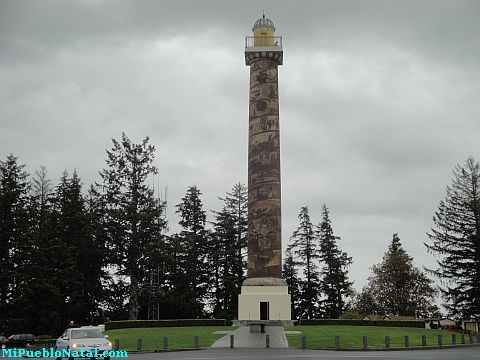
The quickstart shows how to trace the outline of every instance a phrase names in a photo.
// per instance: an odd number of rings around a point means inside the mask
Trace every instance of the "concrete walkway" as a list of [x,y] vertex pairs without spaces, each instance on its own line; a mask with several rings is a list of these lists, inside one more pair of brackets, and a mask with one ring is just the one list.
[[288,348],[288,343],[282,326],[265,326],[265,333],[250,333],[250,330],[249,326],[243,326],[231,332],[218,340],[211,346],[215,348],[226,348],[230,347],[230,335],[234,335],[234,348],[266,348],[266,334],[269,334],[270,348]]

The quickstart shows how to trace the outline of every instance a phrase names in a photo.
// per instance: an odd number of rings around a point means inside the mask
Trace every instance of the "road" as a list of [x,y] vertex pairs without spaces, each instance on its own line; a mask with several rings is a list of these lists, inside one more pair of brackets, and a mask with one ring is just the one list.
[[467,347],[463,348],[440,349],[430,350],[392,351],[371,351],[367,352],[357,351],[331,351],[309,350],[281,349],[212,349],[196,351],[188,351],[165,353],[146,353],[138,354],[132,353],[128,355],[131,360],[258,360],[272,360],[295,359],[301,360],[310,359],[332,359],[347,360],[351,359],[400,360],[404,359],[421,360],[433,359],[438,360],[480,360],[480,347]]

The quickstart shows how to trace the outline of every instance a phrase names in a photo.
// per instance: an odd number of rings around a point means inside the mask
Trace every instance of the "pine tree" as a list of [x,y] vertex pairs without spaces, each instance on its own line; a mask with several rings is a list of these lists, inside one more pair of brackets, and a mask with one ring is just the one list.
[[75,305],[69,307],[69,319],[78,319],[78,323],[92,323],[103,295],[101,290],[104,273],[103,267],[106,263],[105,255],[107,251],[104,237],[99,238],[96,232],[98,217],[102,214],[95,214],[96,205],[91,197],[87,199],[82,193],[81,180],[75,170],[72,177],[67,180],[65,198],[60,200],[63,204],[62,215],[66,224],[65,229],[69,229],[69,234],[65,234],[65,241],[70,241],[70,247],[74,256],[73,262],[75,269],[75,274],[72,278],[72,283],[76,283],[69,296],[73,300]]
[[18,255],[18,268],[22,278],[22,285],[16,303],[17,308],[21,310],[25,328],[35,333],[52,334],[57,333],[60,327],[64,327],[64,297],[60,296],[58,289],[58,283],[55,279],[58,267],[53,266],[63,257],[58,252],[58,248],[56,240],[56,227],[54,212],[54,190],[45,167],[41,167],[31,179],[28,210],[29,214],[28,238]]
[[165,281],[162,287],[164,295],[164,299],[162,304],[160,318],[186,318],[191,317],[191,312],[189,306],[191,301],[185,291],[187,287],[186,285],[187,281],[185,274],[186,265],[185,246],[182,236],[179,234],[173,234],[165,238],[165,252],[163,257],[164,261],[162,265],[165,276]]
[[135,144],[123,133],[120,142],[112,138],[113,146],[107,153],[107,168],[100,172],[103,181],[102,188],[104,200],[106,222],[108,229],[108,242],[112,253],[115,257],[113,261],[116,268],[115,273],[121,281],[115,288],[122,289],[122,284],[128,284],[128,319],[137,319],[140,309],[141,287],[147,282],[149,258],[148,250],[152,249],[152,243],[156,243],[162,236],[162,230],[166,225],[162,217],[163,203],[153,197],[153,191],[146,183],[148,176],[158,173],[153,163],[155,146],[149,144],[148,136],[139,144]]
[[229,212],[233,222],[233,242],[229,243],[229,251],[231,256],[233,277],[232,282],[231,294],[232,298],[229,313],[232,313],[238,309],[238,295],[241,291],[241,287],[246,275],[247,264],[246,261],[247,253],[248,209],[248,199],[246,186],[240,183],[233,185],[231,192],[227,192],[225,197],[219,199],[224,201],[225,205],[225,210]]
[[0,161],[0,319],[7,319],[10,315],[16,317],[20,314],[15,310],[13,302],[15,298],[18,298],[22,291],[21,280],[22,282],[21,270],[24,267],[19,268],[18,263],[28,261],[21,249],[25,248],[28,237],[28,197],[29,185],[27,181],[28,174],[24,171],[25,165],[18,164],[18,158],[12,155],[8,155],[5,161]]
[[454,177],[451,186],[447,187],[445,200],[441,201],[433,218],[434,226],[428,235],[430,242],[425,244],[429,252],[437,256],[438,269],[429,270],[442,281],[441,291],[444,301],[444,305],[451,316],[458,318],[480,317],[480,164],[470,157],[463,166],[457,165],[453,172]]
[[321,309],[325,317],[330,318],[338,318],[343,312],[346,306],[345,299],[352,294],[352,283],[348,278],[348,268],[352,262],[352,258],[338,248],[337,241],[341,239],[334,235],[329,215],[329,211],[325,204],[322,208],[322,220],[317,229],[317,234],[319,241],[319,259],[323,264],[320,273],[320,288],[322,293],[326,298],[321,301]]
[[20,303],[29,328],[41,333],[60,333],[69,321],[73,320],[78,324],[87,324],[91,323],[101,301],[104,258],[105,250],[103,242],[96,242],[93,236],[86,202],[81,190],[81,181],[75,171],[70,178],[65,170],[53,193],[45,192],[50,182],[46,180],[46,172],[44,168],[33,180],[32,205],[33,209],[30,235],[31,243],[29,255],[31,262],[26,266],[24,290]]
[[101,196],[93,185],[91,185],[85,197],[85,211],[86,231],[88,235],[86,246],[89,250],[87,253],[90,260],[90,266],[86,268],[85,277],[85,292],[88,296],[93,322],[105,322],[105,317],[99,313],[104,313],[105,304],[110,301],[107,285],[112,280],[106,269],[110,264],[109,250],[107,246],[108,242],[108,233],[104,222],[105,216],[105,210],[103,200]]
[[201,193],[195,184],[187,188],[186,194],[177,206],[177,212],[181,218],[179,222],[183,229],[178,236],[181,252],[179,255],[182,266],[183,276],[179,276],[181,279],[179,286],[182,291],[182,295],[180,299],[184,303],[181,305],[186,310],[189,317],[197,318],[203,316],[205,307],[207,294],[210,286],[211,274],[210,264],[208,260],[209,252],[209,234],[205,228],[206,220],[206,214],[200,197]]
[[36,170],[34,176],[31,181],[31,198],[35,199],[38,205],[38,209],[39,213],[44,218],[48,212],[47,208],[49,204],[50,199],[53,192],[53,187],[51,181],[47,175],[47,170],[45,166],[41,166],[40,169]]
[[239,294],[235,294],[235,275],[233,267],[235,262],[236,249],[235,244],[237,240],[236,235],[235,220],[230,212],[225,207],[219,212],[214,212],[213,233],[210,239],[209,254],[209,259],[213,269],[213,316],[219,318],[233,318],[233,298]]
[[239,183],[233,186],[231,192],[227,192],[226,196],[218,199],[224,201],[224,206],[220,212],[214,211],[213,232],[210,243],[211,262],[214,266],[213,274],[215,286],[213,287],[214,295],[214,316],[219,317],[225,317],[231,319],[235,317],[238,307],[238,296],[241,290],[241,286],[245,277],[246,265],[247,227],[247,191],[245,186]]
[[299,262],[295,261],[295,260],[291,252],[287,250],[283,265],[283,270],[282,274],[287,284],[291,298],[291,313],[292,319],[298,319],[300,315],[299,313],[301,296],[301,289],[302,281],[298,276],[298,272]]
[[319,287],[319,277],[318,266],[315,261],[319,259],[318,245],[308,211],[308,206],[303,206],[298,216],[300,222],[298,227],[294,232],[290,239],[291,243],[286,250],[297,256],[298,261],[303,264],[302,269],[305,277],[301,285],[301,295],[297,312],[299,316],[311,319],[318,315]]
[[433,286],[432,281],[421,271],[413,265],[413,258],[408,255],[401,245],[398,235],[394,233],[392,241],[384,255],[382,263],[372,266],[372,272],[368,284],[363,291],[367,293],[362,297],[366,299],[373,297],[368,295],[368,293],[373,294],[375,313],[405,316],[427,317],[439,312],[434,302],[436,290]]
[[356,294],[354,298],[354,309],[358,311],[360,314],[367,315],[386,315],[385,309],[381,308],[377,302],[376,297],[374,293],[375,289],[368,285],[363,287],[361,292]]

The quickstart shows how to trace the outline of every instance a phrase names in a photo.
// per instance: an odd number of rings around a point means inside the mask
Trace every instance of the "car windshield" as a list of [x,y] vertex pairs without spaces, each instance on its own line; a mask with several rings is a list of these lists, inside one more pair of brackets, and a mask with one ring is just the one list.
[[74,339],[94,338],[101,338],[103,337],[99,330],[97,329],[81,329],[77,330],[72,330],[71,333],[71,338]]

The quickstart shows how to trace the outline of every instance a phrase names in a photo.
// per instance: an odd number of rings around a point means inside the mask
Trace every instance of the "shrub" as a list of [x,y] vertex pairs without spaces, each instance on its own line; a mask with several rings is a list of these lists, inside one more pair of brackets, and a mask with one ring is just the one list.
[[373,321],[369,321],[357,319],[302,319],[299,321],[299,325],[342,325],[365,326],[375,326],[375,322]]
[[39,335],[35,337],[37,338],[35,339],[40,340],[47,340],[55,338],[51,335]]
[[57,339],[53,338],[50,338],[46,339],[37,339],[37,341],[35,341],[35,345],[37,346],[41,346],[42,345],[46,347],[54,347]]
[[378,320],[376,321],[375,322],[375,326],[394,327],[406,327],[421,328],[425,328],[425,322],[422,320]]
[[349,319],[302,319],[299,321],[299,325],[339,325],[362,326],[370,326],[393,327],[404,327],[425,328],[425,323],[421,320],[392,321],[388,320],[381,320],[373,321],[369,320]]
[[105,323],[105,331],[116,329],[133,328],[163,327],[176,327],[199,326],[226,326],[226,319],[173,319],[171,320],[134,320],[114,321]]
[[365,317],[361,314],[356,310],[349,309],[351,310],[347,310],[338,318],[341,319],[354,319],[361,320]]

